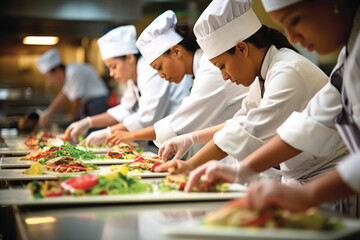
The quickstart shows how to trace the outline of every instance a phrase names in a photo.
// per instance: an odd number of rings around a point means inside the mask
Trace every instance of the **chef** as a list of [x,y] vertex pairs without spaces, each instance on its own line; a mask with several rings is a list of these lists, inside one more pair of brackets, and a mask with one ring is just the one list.
[[204,171],[213,176],[211,181],[218,182],[225,172],[238,179],[246,173],[241,171],[242,167],[262,172],[262,168],[271,166],[306,151],[318,156],[328,156],[334,153],[336,147],[341,140],[340,134],[352,154],[340,162],[336,168],[300,187],[294,187],[286,186],[270,180],[253,183],[250,188],[246,200],[247,206],[251,208],[260,209],[270,206],[278,206],[296,211],[304,210],[322,203],[331,203],[338,199],[336,204],[331,204],[333,208],[354,217],[359,217],[359,196],[354,194],[360,192],[360,179],[359,170],[360,166],[359,141],[360,137],[359,133],[360,119],[359,109],[360,69],[360,10],[358,1],[299,1],[263,0],[264,5],[270,16],[274,21],[284,26],[292,43],[299,42],[310,51],[314,50],[321,54],[328,54],[341,46],[345,45],[339,55],[337,64],[330,76],[330,81],[314,97],[303,112],[294,112],[281,126],[277,131],[278,135],[243,161],[235,177],[234,171],[220,171],[218,167],[212,166]]
[[152,126],[135,132],[129,133],[120,132],[114,134],[115,141],[109,141],[113,144],[123,141],[144,140],[156,140],[159,145],[172,137],[219,124],[232,117],[235,112],[240,108],[243,98],[247,96],[248,88],[241,86],[235,86],[230,82],[226,82],[222,79],[220,71],[213,65],[208,60],[204,53],[199,47],[193,34],[192,27],[185,23],[178,23],[175,13],[168,10],[154,20],[142,33],[137,41],[137,46],[147,61],[154,69],[158,70],[159,74],[168,81],[179,81],[186,74],[193,76],[193,85],[190,96],[184,99],[180,108],[173,114],[157,122]]
[[40,72],[54,84],[59,84],[63,85],[62,90],[57,95],[55,99],[46,110],[42,112],[39,121],[39,125],[45,125],[49,120],[52,114],[59,110],[67,101],[71,101],[71,111],[69,115],[71,121],[81,118],[98,114],[107,111],[107,100],[109,92],[103,81],[89,64],[85,63],[69,63],[63,66],[58,49],[54,48],[46,52],[37,59],[37,66]]
[[66,134],[71,136],[72,140],[77,140],[77,138],[91,127],[108,127],[91,133],[86,139],[86,145],[96,145],[104,143],[106,138],[115,130],[134,131],[151,125],[158,120],[174,112],[180,105],[184,97],[188,96],[192,85],[190,77],[185,77],[183,81],[179,84],[170,83],[162,80],[155,70],[153,70],[140,54],[135,44],[136,40],[136,28],[131,25],[117,27],[98,39],[98,43],[103,60],[110,72],[110,76],[119,82],[126,82],[127,87],[119,105],[109,109],[107,112],[94,116],[83,119],[70,125],[66,130]]
[[[292,43],[300,42],[311,51],[315,50],[320,54],[327,54],[344,45],[339,55],[337,64],[332,72],[328,83],[312,100],[306,110],[300,113],[295,111],[289,118],[278,130],[278,135],[268,144],[261,148],[252,156],[253,160],[268,159],[286,159],[297,154],[302,151],[308,151],[318,155],[325,155],[333,152],[336,145],[342,138],[350,150],[351,155],[340,163],[336,169],[322,176],[299,188],[292,188],[280,185],[271,181],[255,183],[251,186],[247,200],[248,206],[256,209],[274,205],[297,211],[324,203],[342,199],[341,204],[336,206],[338,210],[353,217],[360,217],[359,199],[360,185],[360,95],[360,5],[359,1],[299,1],[263,0],[265,9],[274,21],[284,26]],[[302,21],[295,22],[296,18]]]
[[[221,71],[224,76],[228,75],[231,80],[243,84],[251,84],[249,94],[238,113],[232,119],[227,121],[224,127],[215,133],[209,143],[193,157],[186,162],[177,160],[158,167],[157,171],[167,171],[184,172],[190,170],[213,159],[219,160],[229,155],[241,161],[276,135],[276,130],[294,110],[299,111],[304,110],[308,102],[327,82],[327,77],[318,67],[302,56],[291,49],[292,47],[289,42],[282,42],[287,39],[278,32],[262,25],[251,8],[253,2],[245,0],[214,0],[197,20],[194,29],[199,44],[210,59]],[[299,185],[308,181],[324,171],[328,171],[348,152],[344,144],[339,144],[338,151],[329,156],[319,157],[306,152],[280,165],[283,182],[290,185]],[[193,185],[203,173],[199,169],[190,176],[189,186]],[[247,174],[256,172],[256,169],[248,169]],[[223,43],[222,48],[214,48],[213,46],[219,45]],[[273,164],[264,170],[277,165]],[[241,70],[240,66],[248,66]],[[242,171],[245,171],[245,167],[241,167]],[[240,163],[233,168],[237,169]],[[203,170],[207,167],[199,168]]]

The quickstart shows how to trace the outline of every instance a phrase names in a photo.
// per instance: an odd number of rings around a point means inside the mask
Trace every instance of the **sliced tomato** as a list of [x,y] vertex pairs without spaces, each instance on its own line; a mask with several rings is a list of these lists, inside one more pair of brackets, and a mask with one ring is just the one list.
[[179,190],[184,190],[185,186],[186,186],[186,182],[184,182],[179,185]]
[[59,190],[48,192],[46,193],[46,197],[52,197],[61,196],[63,193],[63,189],[61,188],[57,189]]
[[119,158],[123,155],[120,153],[113,156],[115,158]]
[[141,155],[137,155],[133,161],[130,163],[134,163],[139,161],[143,161],[144,159],[145,158]]
[[98,182],[98,176],[95,174],[87,174],[78,177],[70,178],[60,183],[61,188],[71,190],[80,190],[78,189],[86,190],[90,189],[95,186]]
[[151,172],[155,172],[155,168],[160,165],[162,164],[158,162],[154,164],[153,165],[151,169]]

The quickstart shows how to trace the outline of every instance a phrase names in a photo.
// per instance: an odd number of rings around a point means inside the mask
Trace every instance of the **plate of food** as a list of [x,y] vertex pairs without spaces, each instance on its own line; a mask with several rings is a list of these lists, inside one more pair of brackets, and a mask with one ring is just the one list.
[[248,210],[243,207],[243,199],[240,198],[231,202],[219,209],[208,213],[206,216],[195,221],[189,226],[189,224],[182,224],[164,229],[164,233],[173,237],[187,238],[192,239],[199,238],[204,239],[208,238],[227,239],[281,239],[294,240],[317,239],[321,240],[336,239],[341,239],[360,231],[360,222],[356,220],[342,219],[330,217],[326,217],[316,208],[311,208],[303,212],[295,213],[282,209],[276,208],[269,208],[262,211]]
[[[31,166],[34,162],[33,160],[20,160],[20,157],[2,157],[0,161],[0,168],[4,169],[19,168],[27,168]],[[88,164],[105,165],[124,164],[129,163],[133,160],[119,159],[112,159],[98,158],[100,159],[83,160],[83,162]]]
[[83,174],[87,172],[97,172],[106,171],[106,168],[100,168],[96,165],[86,163],[81,160],[68,156],[62,156],[53,158],[43,163],[37,161],[32,164],[29,169],[0,169],[0,180],[25,180],[56,179],[60,176],[77,176]]
[[29,183],[28,188],[3,190],[0,190],[0,205],[41,205],[64,204],[93,204],[116,203],[133,203],[156,202],[202,201],[227,200],[245,196],[245,191],[232,191],[200,192],[194,192],[188,193],[177,190],[166,191],[166,192],[159,191],[157,181],[151,180],[143,180],[127,174],[126,169],[122,172],[102,173],[95,174],[91,173],[75,177],[61,177],[54,181],[34,181]]
[[[56,141],[56,137],[54,134],[43,132],[45,131],[40,131],[35,134],[27,138],[25,142],[20,143],[17,147],[18,150],[36,150],[40,148],[41,146],[46,145],[50,142],[53,143]],[[62,143],[63,145],[63,141],[61,141]]]

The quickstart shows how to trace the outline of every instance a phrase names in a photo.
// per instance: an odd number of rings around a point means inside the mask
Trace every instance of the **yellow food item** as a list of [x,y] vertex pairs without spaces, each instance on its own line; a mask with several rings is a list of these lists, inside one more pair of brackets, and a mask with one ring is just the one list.
[[43,171],[41,169],[41,164],[38,162],[36,162],[32,164],[29,169],[23,172],[24,174],[35,175],[42,175],[43,173]]

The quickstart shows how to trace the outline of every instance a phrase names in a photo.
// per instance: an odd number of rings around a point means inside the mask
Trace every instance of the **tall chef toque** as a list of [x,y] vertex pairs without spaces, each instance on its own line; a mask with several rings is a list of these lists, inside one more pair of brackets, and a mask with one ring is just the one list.
[[151,63],[172,47],[172,46],[177,44],[183,40],[183,37],[177,33],[174,29],[175,24],[177,23],[177,19],[175,14],[172,10],[168,10],[159,16],[142,32],[137,41],[136,44],[142,55],[148,63]]
[[245,40],[259,30],[262,25],[252,9],[252,1],[248,0],[213,0],[201,15],[194,26],[194,32],[198,43],[209,59],[211,59],[234,47],[237,42]]
[[288,6],[301,1],[303,0],[262,0],[262,2],[266,12],[269,12],[277,10]]
[[47,51],[39,57],[36,63],[39,70],[42,74],[44,74],[52,70],[56,67],[60,65],[61,65],[62,62],[60,57],[58,49],[54,48]]
[[97,42],[99,46],[103,61],[104,60],[110,58],[124,56],[128,54],[135,54],[139,53],[139,52],[135,45],[136,41],[136,28],[132,25],[127,25],[125,26],[121,26],[114,29],[110,31],[100,38]]

